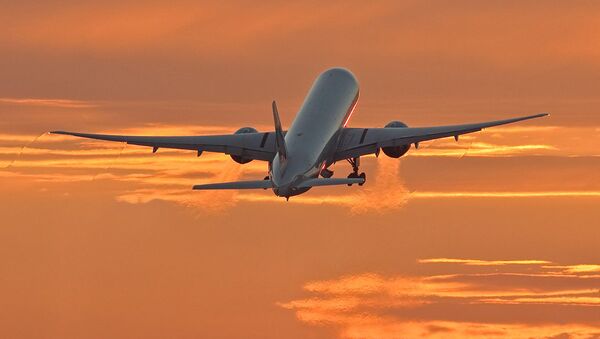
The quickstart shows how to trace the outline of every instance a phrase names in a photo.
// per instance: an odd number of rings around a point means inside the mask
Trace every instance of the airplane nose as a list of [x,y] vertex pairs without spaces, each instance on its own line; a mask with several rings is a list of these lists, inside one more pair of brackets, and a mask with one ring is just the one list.
[[290,190],[289,186],[282,186],[278,187],[274,187],[273,190],[276,195],[279,196],[283,197],[291,195],[290,194]]
[[291,185],[288,185],[284,186],[274,187],[273,190],[274,192],[277,196],[289,198],[289,197],[301,194],[309,190],[311,188],[299,188],[295,186]]

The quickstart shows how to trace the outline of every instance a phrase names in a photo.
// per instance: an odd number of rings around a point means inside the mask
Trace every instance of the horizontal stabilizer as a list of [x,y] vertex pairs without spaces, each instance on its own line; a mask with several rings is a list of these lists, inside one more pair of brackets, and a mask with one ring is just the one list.
[[315,179],[310,179],[303,182],[297,187],[301,188],[305,188],[319,186],[343,185],[354,184],[361,184],[365,182],[365,178],[313,178]]
[[235,182],[217,183],[194,185],[193,188],[195,190],[206,190],[229,189],[265,189],[273,187],[271,180],[256,180],[254,181],[241,181]]

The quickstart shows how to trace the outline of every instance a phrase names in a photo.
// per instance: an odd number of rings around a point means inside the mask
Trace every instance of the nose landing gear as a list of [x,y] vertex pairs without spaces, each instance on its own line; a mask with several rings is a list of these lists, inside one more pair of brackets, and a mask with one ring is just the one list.
[[[351,164],[353,171],[353,172],[348,175],[348,178],[362,178],[364,182],[357,184],[360,186],[364,185],[366,181],[366,174],[363,172],[359,174],[358,174],[360,162],[360,157],[355,157],[357,158],[353,158],[345,159]],[[349,187],[353,184],[348,184]]]

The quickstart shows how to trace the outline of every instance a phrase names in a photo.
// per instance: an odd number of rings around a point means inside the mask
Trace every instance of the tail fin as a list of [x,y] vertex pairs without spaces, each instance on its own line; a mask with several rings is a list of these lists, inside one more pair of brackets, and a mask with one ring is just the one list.
[[276,101],[273,101],[272,105],[274,121],[275,128],[276,142],[277,152],[281,160],[283,161],[287,159],[287,154],[284,137],[282,129],[278,111]]

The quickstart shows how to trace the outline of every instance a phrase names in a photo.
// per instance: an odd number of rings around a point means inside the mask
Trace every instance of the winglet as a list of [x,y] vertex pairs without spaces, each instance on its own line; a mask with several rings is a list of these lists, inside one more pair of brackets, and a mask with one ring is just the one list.
[[275,128],[276,142],[277,151],[281,160],[283,161],[287,159],[287,154],[284,137],[282,129],[278,111],[276,101],[273,101],[272,106],[274,121]]

